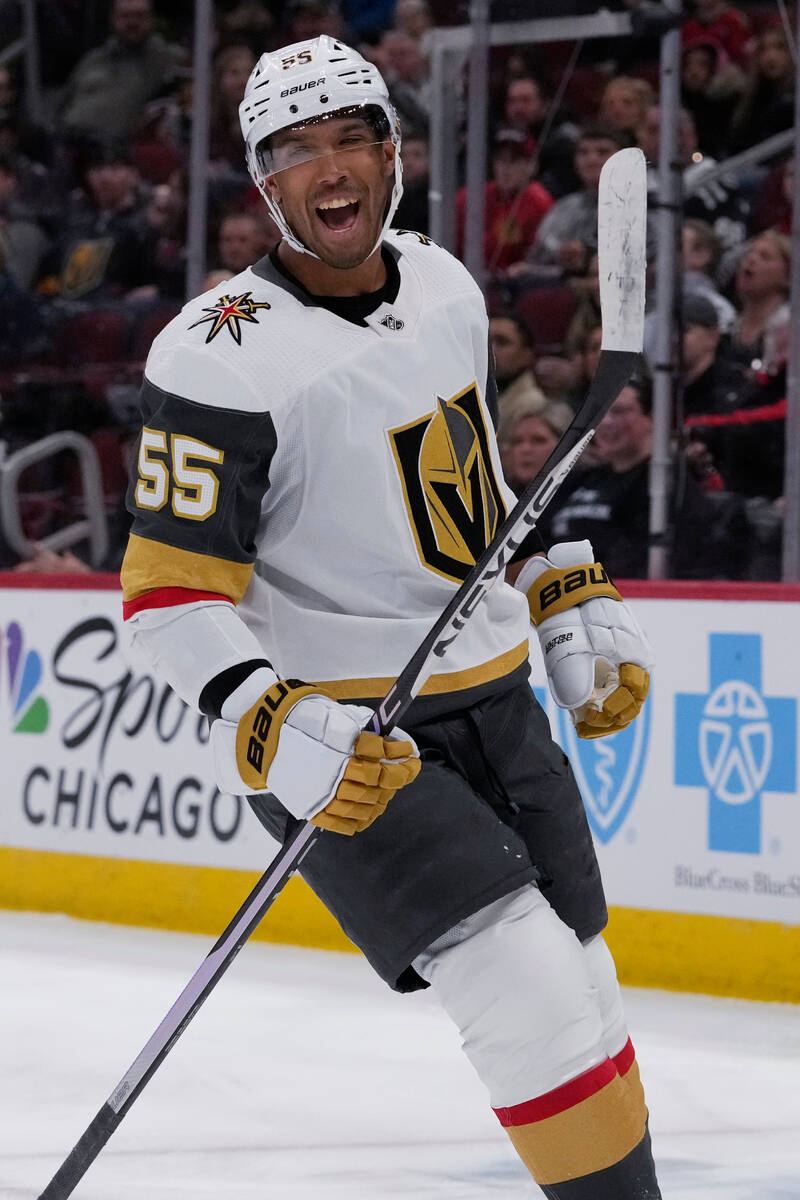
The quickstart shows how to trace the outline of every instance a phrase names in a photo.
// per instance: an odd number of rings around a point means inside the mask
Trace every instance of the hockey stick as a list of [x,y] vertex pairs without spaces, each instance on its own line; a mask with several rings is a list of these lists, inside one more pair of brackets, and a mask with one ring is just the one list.
[[[568,430],[480,557],[375,712],[369,727],[383,735],[398,723],[427,677],[435,660],[443,656],[491,586],[495,583],[587,445],[599,423],[630,378],[642,349],[644,301],[646,184],[644,155],[638,149],[625,149],[610,157],[599,179],[598,242],[603,339],[599,363],[587,397]],[[38,1200],[65,1200],[73,1191],[160,1064],[228,967],[322,831],[309,823],[302,823],[285,843],[110,1096],[40,1196]]]

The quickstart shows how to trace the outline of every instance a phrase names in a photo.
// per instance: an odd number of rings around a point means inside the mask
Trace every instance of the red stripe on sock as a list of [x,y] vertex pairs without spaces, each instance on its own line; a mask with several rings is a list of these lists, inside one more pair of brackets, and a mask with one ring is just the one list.
[[503,1127],[521,1126],[544,1120],[575,1106],[601,1090],[611,1082],[618,1074],[616,1064],[610,1059],[606,1059],[595,1067],[572,1080],[539,1097],[507,1108],[493,1109]]
[[619,1053],[612,1058],[619,1075],[624,1076],[628,1071],[635,1060],[635,1053],[630,1036],[625,1045]]
[[137,613],[144,610],[175,606],[203,601],[220,601],[233,604],[232,598],[221,594],[177,587],[166,587],[152,590],[145,593],[133,600],[123,602],[123,616],[125,620]]

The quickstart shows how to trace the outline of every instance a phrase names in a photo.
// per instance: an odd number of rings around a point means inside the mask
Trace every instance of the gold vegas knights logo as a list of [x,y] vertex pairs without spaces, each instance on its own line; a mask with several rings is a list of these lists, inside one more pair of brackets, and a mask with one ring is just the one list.
[[473,382],[463,391],[447,400],[438,397],[435,411],[406,425],[388,431],[403,490],[408,515],[420,558],[426,567],[450,580],[462,582],[506,515],[506,509],[490,458],[488,436],[476,386]]

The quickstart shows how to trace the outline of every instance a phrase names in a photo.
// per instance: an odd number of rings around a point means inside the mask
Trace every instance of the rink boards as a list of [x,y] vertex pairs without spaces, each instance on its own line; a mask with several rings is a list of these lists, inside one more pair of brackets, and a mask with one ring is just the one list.
[[[534,686],[576,771],[598,850],[612,913],[608,937],[627,983],[759,998],[800,1001],[800,815],[797,786],[800,657],[796,635],[799,588],[774,585],[637,584],[623,586],[653,642],[657,664],[651,699],[639,721],[615,738],[580,743],[563,715],[549,701],[535,654]],[[170,690],[130,671],[120,650],[120,601],[115,578],[50,578],[0,576],[0,759],[5,787],[0,813],[0,906],[219,934],[276,849],[241,799],[220,794],[212,783],[205,721],[190,713]],[[295,877],[254,936],[265,940],[352,950],[342,932],[300,880]]]

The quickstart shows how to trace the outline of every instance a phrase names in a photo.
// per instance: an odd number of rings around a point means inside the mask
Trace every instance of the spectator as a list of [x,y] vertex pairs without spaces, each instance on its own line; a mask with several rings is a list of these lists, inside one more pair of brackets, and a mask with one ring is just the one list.
[[495,377],[498,388],[498,412],[500,421],[522,401],[533,408],[544,408],[547,399],[537,384],[533,371],[536,357],[534,341],[530,330],[519,318],[510,314],[498,314],[490,318],[489,327],[490,343],[494,359]]
[[74,194],[64,218],[62,232],[52,246],[42,267],[43,275],[41,286],[45,293],[58,296],[67,301],[79,300],[105,303],[139,287],[148,285],[146,241],[142,225],[142,203],[138,188],[138,176],[126,154],[113,148],[97,147],[86,164],[83,187]]
[[730,62],[721,47],[710,37],[684,45],[682,56],[681,93],[683,107],[691,114],[696,127],[699,149],[705,155],[719,156],[724,154],[730,134],[730,119],[731,107],[740,101],[744,86],[744,76],[740,69]]
[[533,399],[523,397],[508,408],[498,425],[498,441],[505,480],[518,497],[532,481],[558,443],[573,418],[572,410],[567,405],[557,402],[548,402],[542,406]]
[[[736,315],[735,307],[717,289],[713,275],[719,264],[721,256],[721,248],[719,240],[708,222],[688,217],[682,224],[682,250],[681,254],[683,269],[682,289],[685,294],[697,294],[710,301],[716,312],[718,329],[726,334],[731,328]],[[651,371],[658,352],[658,336],[660,317],[658,310],[652,309],[645,315],[644,338],[644,354]]]
[[227,216],[222,220],[218,234],[217,257],[220,269],[227,271],[231,275],[236,275],[264,256],[278,243],[278,235],[271,237],[262,220],[250,213],[235,213]]
[[198,294],[202,294],[209,291],[216,291],[231,278],[231,273],[223,268],[217,268],[207,273]]
[[682,25],[682,40],[685,45],[695,43],[699,40],[711,38],[721,47],[732,61],[741,67],[745,66],[749,60],[752,38],[752,28],[749,18],[737,8],[727,4],[725,0],[694,0],[694,15]]
[[[719,178],[704,186],[703,177],[716,163],[713,158],[703,156],[698,150],[697,134],[693,119],[684,108],[678,113],[678,161],[683,170],[683,216],[701,219],[711,225],[725,252],[737,249],[746,239],[749,216],[749,204],[736,189],[722,182]],[[639,135],[639,143],[651,165],[648,171],[648,191],[653,203],[657,203],[659,190],[657,165],[659,160],[661,115],[660,107],[654,105],[648,110]]]
[[702,295],[712,303],[717,313],[719,330],[727,334],[733,323],[736,313],[733,305],[718,290],[715,284],[714,275],[721,259],[721,245],[712,228],[707,222],[692,217],[683,221],[682,234],[683,289],[685,293]]
[[246,82],[256,63],[256,57],[247,45],[228,45],[218,52],[214,59],[211,98],[211,114],[209,134],[209,163],[212,175],[241,176],[245,186],[248,181],[242,169],[241,134],[239,119],[239,105],[243,97]]
[[505,127],[517,130],[525,134],[529,139],[527,149],[532,154],[536,145],[536,135],[541,128],[547,115],[547,105],[542,84],[536,77],[526,74],[509,79],[506,86],[503,108],[503,123]]
[[503,122],[505,127],[524,133],[527,139],[527,148],[534,160],[532,174],[555,199],[568,193],[579,185],[573,164],[575,144],[578,130],[563,111],[552,111],[544,84],[533,75],[527,73],[509,79],[506,87],[503,108]]
[[248,46],[257,58],[263,50],[264,46],[270,43],[276,19],[264,0],[239,0],[228,11],[222,12],[216,11],[221,45],[235,44]]
[[771,229],[786,235],[791,235],[792,231],[795,174],[793,157],[789,157],[771,169],[756,200],[755,213],[752,224],[756,231]]
[[5,116],[0,110],[0,159],[12,164],[16,181],[14,200],[20,218],[37,223],[48,234],[57,228],[63,212],[64,201],[57,172],[24,154],[18,147],[18,130],[13,117]]
[[628,145],[635,145],[638,131],[647,111],[655,103],[655,94],[652,87],[646,80],[629,76],[618,76],[607,83],[602,96],[599,111],[599,120],[605,124],[614,128],[626,137]]
[[[598,429],[605,463],[588,469],[568,480],[554,501],[550,517],[550,534],[554,541],[591,540],[596,556],[614,578],[642,578],[647,576],[649,533],[649,476],[652,445],[652,404],[649,384],[641,379],[625,387]],[[741,538],[741,529],[732,530],[730,523],[715,523],[717,507],[689,476],[680,496],[678,510],[675,516],[672,573],[677,578],[729,577],[728,569],[739,570],[733,543],[734,531]]]
[[706,406],[686,417],[687,458],[702,487],[726,490],[744,497],[748,521],[748,577],[757,579],[780,578],[780,567],[787,402],[785,389],[789,326],[787,322],[776,329],[772,338],[771,358],[766,365],[738,395],[711,391],[706,397]]
[[54,574],[77,574],[86,575],[91,574],[91,568],[79,558],[68,550],[57,553],[37,543],[33,543],[33,551],[29,558],[17,562],[13,569],[15,573]]
[[574,410],[578,409],[585,399],[598,365],[602,341],[602,329],[598,317],[593,323],[586,321],[576,332],[568,338],[567,345],[571,373],[568,382],[566,400]]
[[28,120],[20,103],[16,81],[9,66],[0,64],[0,153],[23,156],[27,159],[46,165],[50,160],[50,147],[46,132]]
[[180,173],[174,173],[170,182],[154,186],[141,217],[144,251],[148,262],[144,273],[152,287],[154,298],[177,301],[184,299],[186,280],[186,214],[184,197],[178,181]]
[[282,33],[275,39],[277,44],[288,45],[296,42],[308,40],[323,34],[347,40],[346,30],[339,11],[335,4],[322,0],[288,0],[283,7],[283,12],[286,22]]
[[431,88],[427,61],[417,39],[397,30],[390,30],[383,34],[379,46],[381,59],[384,65],[389,92],[403,129],[427,135],[431,105]]
[[23,290],[8,269],[5,254],[2,235],[0,230],[0,363],[7,367],[28,359],[38,350],[42,350],[43,329],[39,305],[36,299]]
[[590,539],[597,558],[603,562],[612,577],[645,577],[647,572],[648,520],[649,515],[648,480],[652,438],[651,402],[648,390],[631,385],[624,389],[601,424],[608,465],[597,466],[568,481],[551,506],[550,517],[551,536],[557,541]]
[[39,268],[48,246],[48,239],[38,223],[30,219],[28,207],[21,197],[21,180],[18,162],[8,157],[0,155],[0,244],[2,248],[5,268],[10,276],[21,289],[28,289],[37,276]]
[[754,239],[745,247],[736,274],[735,288],[739,312],[731,330],[730,354],[733,359],[757,370],[761,369],[771,334],[789,319],[788,301],[790,289],[791,241],[775,231],[765,231]]
[[173,91],[147,105],[135,129],[130,142],[131,156],[142,179],[151,184],[167,183],[172,173],[188,164],[190,149],[193,97],[193,82],[189,72],[179,72]]
[[508,272],[510,276],[523,279],[559,280],[569,276],[583,274],[597,248],[597,200],[600,172],[607,159],[624,145],[624,139],[617,130],[602,126],[588,126],[580,133],[575,150],[575,169],[580,182],[580,189],[558,200],[541,222],[534,243],[523,262],[515,264]]
[[68,80],[60,110],[59,123],[65,131],[99,140],[123,142],[129,137],[145,105],[163,91],[172,81],[177,63],[177,52],[153,31],[153,13],[151,0],[114,0],[111,12],[111,34],[103,45],[87,53],[77,64]]
[[772,26],[762,31],[757,40],[756,51],[740,105],[734,115],[730,149],[734,151],[745,149],[777,133],[791,128],[794,120],[794,96],[796,69],[791,48],[784,32],[779,26]]
[[350,33],[350,43],[361,42],[362,52],[373,48],[384,31],[391,27],[396,15],[394,0],[340,0],[339,11]]
[[403,195],[397,208],[393,222],[394,227],[410,229],[427,235],[429,227],[428,197],[429,185],[429,142],[427,136],[413,132],[409,135],[403,138],[402,147],[403,175]]
[[427,56],[429,48],[430,35],[434,22],[430,7],[426,0],[398,0],[394,9],[394,25],[397,30],[414,39],[418,44],[423,54]]
[[712,301],[701,293],[684,295],[682,309],[683,336],[682,341],[682,407],[685,416],[693,416],[698,413],[725,413],[743,407],[746,393],[750,390],[746,374],[740,365],[734,364],[720,354],[721,332],[718,311]]
[[86,0],[37,0],[36,6],[41,82],[46,96],[59,95],[76,63],[90,49],[100,44],[109,29],[108,14],[110,2],[86,4]]
[[585,274],[572,277],[569,282],[570,288],[578,296],[578,304],[570,322],[565,341],[569,350],[581,339],[585,331],[595,328],[601,320],[600,300],[599,261],[597,253],[593,253],[588,261]]
[[[539,183],[531,181],[532,162],[527,152],[525,135],[518,131],[502,129],[495,134],[492,151],[492,182],[485,185],[484,214],[484,263],[489,273],[501,272],[522,259],[533,243],[543,217],[553,205],[552,197]],[[466,216],[466,187],[457,193],[457,243],[459,256],[463,257]]]

